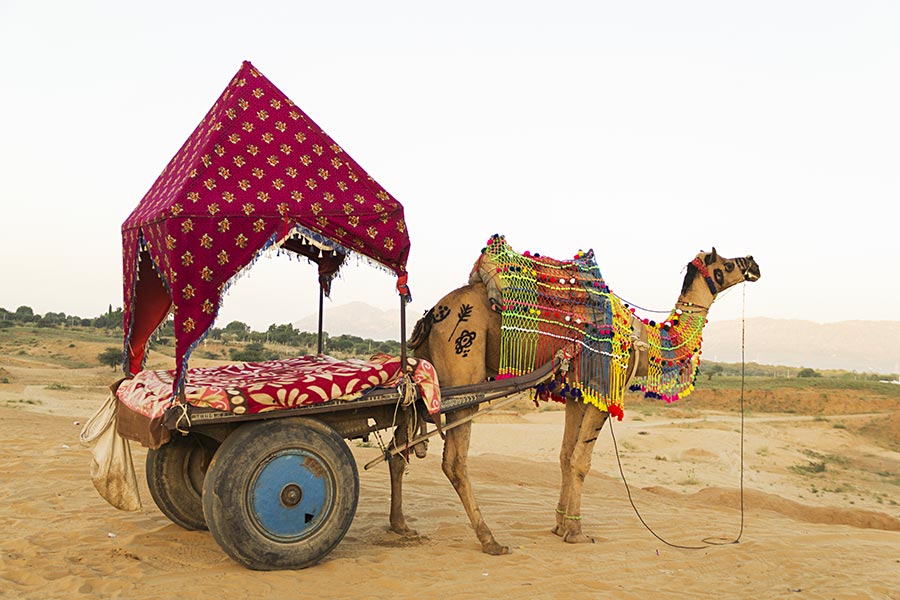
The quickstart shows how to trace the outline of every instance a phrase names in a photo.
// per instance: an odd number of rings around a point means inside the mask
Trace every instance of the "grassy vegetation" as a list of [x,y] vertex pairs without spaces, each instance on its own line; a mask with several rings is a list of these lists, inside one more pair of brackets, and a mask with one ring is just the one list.
[[806,367],[796,367],[762,364],[754,362],[747,362],[743,366],[739,363],[725,363],[710,361],[703,361],[701,368],[701,376],[704,381],[721,375],[728,376],[739,376],[742,372],[749,377],[768,377],[780,379],[790,379],[797,378],[804,380],[823,378],[841,378],[859,380],[898,380],[898,374],[862,373],[839,369],[831,369],[817,370]]
[[[36,314],[30,306],[20,306],[14,312],[0,307],[0,355],[5,355],[37,358],[55,365],[72,368],[94,366],[98,361],[115,369],[117,362],[115,358],[116,350],[122,346],[121,330],[123,319],[122,308],[114,309],[111,304],[107,313],[88,319],[62,313]],[[265,331],[254,331],[248,324],[233,320],[222,328],[215,327],[210,330],[198,357],[214,360],[259,361],[318,353],[319,337],[317,333],[299,331],[290,324],[272,325]],[[378,341],[351,335],[332,336],[324,332],[324,353],[340,358],[366,358],[377,353],[400,355],[400,343],[394,340]],[[164,357],[173,354],[174,323],[171,318],[164,321],[153,335],[151,345],[153,352],[163,350]],[[69,351],[47,353],[47,347],[77,349],[77,340],[95,343],[104,340],[116,341],[88,359],[84,353]]]
[[18,324],[0,329],[0,355],[39,361],[48,365],[74,369],[98,366],[96,352],[91,350],[98,344],[110,345],[121,344],[121,334],[115,330],[94,328],[89,326],[39,327],[29,324],[21,325]]
[[696,476],[694,469],[689,469],[687,473],[683,479],[677,481],[678,484],[684,486],[695,486],[700,484],[699,480]]
[[[8,356],[39,360],[50,365],[68,368],[85,368],[110,363],[98,361],[96,346],[120,348],[122,343],[122,333],[114,329],[100,329],[90,326],[69,325],[65,326],[41,326],[15,323],[0,329],[0,356]],[[246,340],[209,339],[195,352],[195,357],[217,360],[264,360],[302,355],[316,352],[316,343],[300,346],[289,343],[252,341],[250,337]],[[327,338],[326,353],[339,358],[366,358],[377,352],[399,354],[399,345],[396,341],[378,342],[353,336],[344,335]],[[151,352],[174,358],[174,347],[168,337],[151,342]]]
[[[824,393],[833,392],[853,393],[892,399],[900,399],[900,385],[893,385],[870,379],[861,379],[859,374],[843,372],[815,378],[779,377],[760,375],[747,375],[744,379],[744,390],[770,391],[791,389],[792,390],[816,390]],[[737,375],[717,375],[709,380],[701,374],[696,383],[696,390],[736,390],[741,388],[741,377]]]

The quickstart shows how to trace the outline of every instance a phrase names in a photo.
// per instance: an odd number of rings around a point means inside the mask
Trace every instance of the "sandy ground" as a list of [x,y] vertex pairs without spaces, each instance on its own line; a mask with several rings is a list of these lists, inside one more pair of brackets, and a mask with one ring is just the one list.
[[[858,433],[870,421],[887,418],[884,413],[822,416],[753,412],[745,422],[743,532],[740,483],[742,460],[739,414],[709,410],[631,412],[613,429],[630,492],[643,520],[666,542],[703,549],[679,549],[666,544],[647,529],[635,513],[622,480],[609,430],[601,435],[584,492],[584,527],[597,543],[569,546],[550,533],[560,480],[556,455],[562,432],[562,411],[548,410],[485,416],[474,425],[470,470],[482,511],[499,541],[512,547],[512,555],[496,557],[483,554],[454,492],[440,470],[440,439],[434,438],[427,459],[412,461],[406,483],[406,512],[419,537],[402,538],[388,531],[389,482],[386,465],[364,472],[361,466],[379,454],[376,444],[349,443],[360,467],[361,488],[357,515],[347,537],[319,565],[297,572],[252,572],[230,561],[207,532],[188,532],[169,522],[156,508],[142,480],[143,510],[135,513],[118,512],[98,496],[89,480],[90,451],[77,443],[82,423],[104,399],[102,384],[112,379],[109,369],[78,369],[66,379],[65,389],[53,389],[53,372],[7,360],[2,365],[13,381],[0,390],[0,598],[393,598],[706,598],[900,598],[900,455]],[[144,448],[132,447],[139,476],[143,477]],[[731,541],[741,532],[740,542],[714,545],[705,542]]]

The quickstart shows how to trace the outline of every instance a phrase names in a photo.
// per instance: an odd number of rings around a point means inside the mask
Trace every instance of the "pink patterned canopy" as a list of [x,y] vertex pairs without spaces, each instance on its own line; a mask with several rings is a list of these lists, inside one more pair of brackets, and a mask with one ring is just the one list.
[[[402,207],[298,107],[246,60],[236,75],[122,226],[124,303],[125,369],[132,375],[142,370],[148,338],[172,310],[176,336],[176,390],[182,381],[191,351],[212,326],[228,283],[266,248],[298,236],[320,247],[333,248],[318,259],[321,285],[339,267],[344,255],[354,251],[393,271],[398,277],[397,289],[406,296],[406,266],[410,245]],[[293,239],[293,250],[302,246]]]

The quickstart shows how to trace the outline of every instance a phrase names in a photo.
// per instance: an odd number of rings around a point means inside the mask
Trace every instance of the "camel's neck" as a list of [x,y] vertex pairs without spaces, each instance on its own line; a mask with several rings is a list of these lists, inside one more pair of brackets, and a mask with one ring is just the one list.
[[715,283],[701,260],[696,259],[688,265],[689,270],[680,295],[676,303],[675,309],[687,312],[696,312],[700,311],[707,312],[716,298],[717,290]]
[[659,323],[645,319],[636,323],[637,327],[645,330],[638,335],[649,345],[649,365],[657,380],[644,379],[641,383],[645,392],[657,393],[666,400],[676,399],[690,391],[699,361],[703,331],[707,322],[708,311],[716,296],[704,275],[705,269],[695,267],[686,276],[682,291],[666,321]]
[[716,297],[707,290],[695,289],[701,286],[695,286],[692,289],[679,295],[672,313],[673,315],[692,314],[703,317],[705,319],[715,298]]
[[693,277],[692,281],[686,282],[670,316],[670,320],[673,324],[671,337],[675,340],[686,341],[690,338],[695,348],[686,348],[686,350],[699,352],[702,339],[702,331],[706,324],[709,310],[716,298],[715,287],[702,264]]
[[661,323],[645,320],[639,321],[636,328],[644,330],[636,333],[646,345],[646,370],[641,367],[629,390],[644,392],[647,397],[660,398],[668,402],[674,401],[691,393],[699,365],[703,330],[707,322],[707,314],[715,296],[698,269],[697,275],[691,279],[687,279],[674,308],[667,319]]

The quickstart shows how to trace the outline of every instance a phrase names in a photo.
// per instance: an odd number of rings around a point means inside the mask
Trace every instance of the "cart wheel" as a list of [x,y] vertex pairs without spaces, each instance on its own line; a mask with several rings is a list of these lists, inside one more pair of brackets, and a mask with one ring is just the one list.
[[146,477],[151,495],[159,510],[174,523],[188,530],[206,530],[207,526],[204,518],[201,497],[205,475],[219,442],[211,438],[193,433],[180,437],[175,437],[158,449],[149,449],[146,460]]
[[242,425],[224,441],[212,461],[203,488],[203,510],[213,538],[231,558],[246,567],[257,570],[300,569],[315,564],[336,547],[351,525],[357,507],[359,484],[357,467],[351,452],[340,435],[320,421],[302,418],[279,418]]

